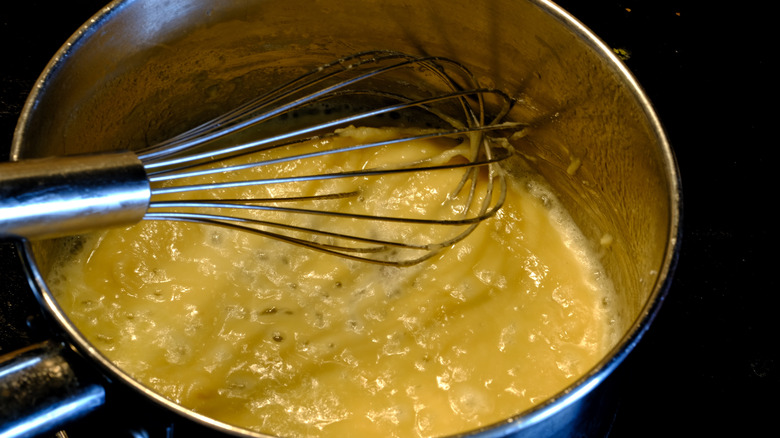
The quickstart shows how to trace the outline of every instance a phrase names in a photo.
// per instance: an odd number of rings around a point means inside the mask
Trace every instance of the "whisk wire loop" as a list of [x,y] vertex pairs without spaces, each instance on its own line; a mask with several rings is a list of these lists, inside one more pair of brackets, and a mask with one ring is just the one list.
[[[440,57],[417,57],[393,51],[370,51],[344,57],[312,70],[218,118],[138,153],[152,185],[152,197],[145,220],[185,221],[242,231],[351,259],[394,266],[407,266],[427,259],[468,236],[480,223],[498,212],[507,195],[506,179],[498,164],[512,153],[492,138],[525,129],[525,124],[503,121],[516,102],[500,90],[481,87],[468,69],[454,60]],[[345,211],[346,206],[359,206],[367,195],[366,186],[394,175],[452,172],[463,171],[446,179],[455,181],[443,197],[425,203],[436,203],[436,216]],[[447,140],[452,148],[450,154],[433,154],[398,163],[300,174],[275,174],[284,164],[329,159],[343,153],[344,161],[358,151],[404,147],[425,140]],[[402,117],[408,112],[411,119],[428,118],[430,126],[413,130],[402,127],[390,138],[311,150],[311,143],[332,144],[329,139],[351,125]],[[276,133],[253,135],[254,130],[290,115],[341,102],[359,102],[378,101],[338,117],[308,123]],[[249,194],[225,198],[224,190],[253,190],[261,186],[275,187],[343,179],[352,189],[325,189],[325,193],[303,196],[294,190],[266,197]],[[396,89],[398,78],[406,76],[414,91]],[[188,191],[196,195],[191,199],[171,199]],[[486,99],[489,95],[494,106],[488,115]],[[412,205],[425,213],[428,206]],[[263,177],[250,177],[256,171]]]

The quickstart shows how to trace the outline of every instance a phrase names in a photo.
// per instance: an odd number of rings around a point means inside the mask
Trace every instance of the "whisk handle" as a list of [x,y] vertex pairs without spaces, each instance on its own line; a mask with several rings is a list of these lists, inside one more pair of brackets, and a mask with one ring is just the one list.
[[0,163],[0,238],[17,238],[40,239],[72,235],[113,226],[129,225],[142,219],[148,207],[151,195],[149,181],[141,161],[130,151],[104,154],[46,158]]

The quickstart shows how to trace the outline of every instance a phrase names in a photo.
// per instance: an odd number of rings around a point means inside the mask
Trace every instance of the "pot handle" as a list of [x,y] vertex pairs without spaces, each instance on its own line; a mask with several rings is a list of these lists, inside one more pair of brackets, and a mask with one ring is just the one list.
[[105,401],[105,388],[98,384],[82,381],[78,378],[70,361],[65,358],[69,350],[63,342],[45,341],[0,357],[0,438],[34,436],[53,431],[67,422],[80,418],[103,405]]

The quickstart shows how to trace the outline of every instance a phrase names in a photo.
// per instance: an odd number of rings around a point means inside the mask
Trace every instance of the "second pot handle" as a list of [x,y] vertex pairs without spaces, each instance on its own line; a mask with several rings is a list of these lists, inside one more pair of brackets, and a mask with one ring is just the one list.
[[105,404],[105,388],[99,384],[80,381],[69,361],[65,357],[69,350],[64,344],[53,341],[45,341],[0,357],[0,438],[21,437],[30,437],[53,431],[64,424],[82,417]]

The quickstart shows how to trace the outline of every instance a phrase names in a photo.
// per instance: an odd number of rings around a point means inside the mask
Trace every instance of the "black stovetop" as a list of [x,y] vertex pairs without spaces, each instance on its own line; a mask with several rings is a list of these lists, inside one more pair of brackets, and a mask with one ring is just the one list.
[[[683,238],[679,262],[668,298],[649,332],[621,368],[626,377],[611,437],[674,436],[752,436],[767,427],[772,431],[779,382],[776,333],[778,281],[772,274],[775,267],[775,216],[766,206],[774,203],[774,161],[769,158],[778,143],[770,134],[775,115],[761,104],[771,99],[769,15],[766,11],[749,11],[732,4],[726,11],[709,5],[699,8],[686,1],[596,0],[588,1],[562,0],[558,2],[609,44],[630,54],[626,62],[648,94],[666,128],[677,157],[682,176],[684,203]],[[0,160],[6,160],[13,130],[27,94],[50,57],[77,27],[103,6],[104,0],[53,2],[42,0],[4,2],[0,33],[4,48],[0,79]],[[0,242],[0,355],[48,336],[24,276],[12,242]]]

